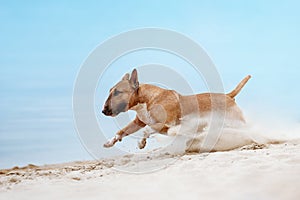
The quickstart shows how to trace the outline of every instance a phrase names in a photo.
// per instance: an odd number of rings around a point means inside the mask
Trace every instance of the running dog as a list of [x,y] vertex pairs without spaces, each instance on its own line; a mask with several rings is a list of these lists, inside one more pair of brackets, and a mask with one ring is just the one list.
[[[131,74],[127,73],[117,84],[110,89],[109,95],[105,103],[102,113],[107,116],[116,117],[120,112],[125,112],[129,110],[133,110],[137,112],[135,119],[122,129],[118,131],[114,137],[103,145],[107,148],[111,147],[117,142],[122,140],[122,138],[131,134],[148,125],[154,132],[169,135],[176,135],[177,128],[184,121],[191,119],[194,115],[200,119],[204,119],[211,115],[212,112],[221,113],[226,113],[226,118],[231,118],[245,124],[244,116],[235,102],[235,97],[241,90],[251,77],[250,75],[246,76],[237,86],[233,91],[227,94],[213,93],[206,93],[184,96],[173,90],[168,90],[149,84],[139,84],[137,71],[135,68]],[[147,139],[151,133],[146,131],[144,137],[139,143],[139,148],[141,149],[145,147]],[[199,132],[209,125],[205,122],[199,124]]]

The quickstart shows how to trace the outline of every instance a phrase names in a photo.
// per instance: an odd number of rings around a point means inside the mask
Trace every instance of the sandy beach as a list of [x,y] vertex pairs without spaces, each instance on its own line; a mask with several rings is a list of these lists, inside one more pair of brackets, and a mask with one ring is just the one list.
[[[136,155],[130,155],[103,160],[95,161],[66,163],[64,164],[40,166],[30,165],[21,168],[17,167],[0,171],[0,199],[28,199],[32,200],[37,199],[134,199],[138,198],[147,199],[260,199],[299,199],[300,193],[300,141],[295,141],[277,145],[268,145],[262,148],[253,146],[248,146],[230,151],[210,153],[179,155],[163,155],[156,157],[149,156],[136,160]],[[137,167],[144,167],[155,162],[161,163],[172,159],[164,168],[151,173],[130,173],[130,169]]]

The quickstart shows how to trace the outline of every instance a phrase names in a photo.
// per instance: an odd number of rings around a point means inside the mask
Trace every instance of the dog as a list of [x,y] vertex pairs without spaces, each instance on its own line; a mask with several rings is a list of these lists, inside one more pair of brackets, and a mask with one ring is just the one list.
[[[250,75],[246,76],[236,87],[234,90],[227,94],[213,93],[204,93],[193,95],[184,96],[173,90],[169,90],[148,84],[139,84],[137,70],[134,68],[130,76],[129,73],[125,74],[121,80],[114,86],[110,90],[109,95],[105,103],[102,112],[104,115],[114,117],[120,113],[130,110],[136,111],[136,115],[135,119],[122,129],[118,131],[112,139],[106,142],[103,146],[107,148],[112,146],[123,138],[147,126],[151,128],[152,131],[145,131],[144,136],[139,143],[139,148],[141,149],[145,147],[147,138],[149,137],[151,133],[158,133],[168,135],[176,135],[176,132],[181,124],[196,116],[200,119],[208,118],[213,112],[220,113],[226,113],[226,118],[231,118],[245,124],[245,120],[241,111],[235,102],[235,98],[247,82],[251,77]],[[208,125],[207,121],[199,124],[197,131],[201,132]]]

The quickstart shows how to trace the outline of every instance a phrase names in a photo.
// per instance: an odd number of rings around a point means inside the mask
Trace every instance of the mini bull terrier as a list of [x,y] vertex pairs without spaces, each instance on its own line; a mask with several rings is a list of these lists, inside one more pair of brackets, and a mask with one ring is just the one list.
[[[184,96],[173,90],[168,90],[149,84],[143,84],[139,85],[137,71],[135,68],[131,73],[131,77],[128,73],[114,86],[110,90],[109,96],[106,101],[102,113],[107,116],[116,117],[120,112],[125,112],[129,110],[133,110],[137,112],[135,119],[122,129],[116,133],[117,134],[103,146],[107,148],[111,147],[118,141],[122,141],[122,138],[131,134],[148,125],[153,131],[152,133],[158,133],[170,135],[174,135],[174,127],[178,126],[187,116],[199,116],[200,118],[204,118],[208,116],[213,112],[226,112],[226,117],[230,117],[243,123],[245,122],[242,112],[235,103],[235,97],[251,77],[250,75],[246,76],[237,86],[233,91],[227,94],[213,93],[206,93]],[[143,138],[139,143],[139,148],[141,149],[145,147],[147,138],[152,134],[146,131]],[[205,123],[201,123],[201,127],[199,127],[199,132],[208,125]]]

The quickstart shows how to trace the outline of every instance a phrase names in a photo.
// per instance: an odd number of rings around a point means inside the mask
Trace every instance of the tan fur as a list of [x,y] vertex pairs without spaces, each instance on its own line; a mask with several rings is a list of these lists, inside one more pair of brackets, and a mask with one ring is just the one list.
[[234,90],[227,94],[229,97],[234,98],[241,90],[251,77],[250,75],[249,75],[245,77],[237,86]]
[[[103,112],[107,115],[116,116],[119,112],[117,108],[121,108],[124,102],[127,103],[125,108],[121,112],[125,112],[128,110],[135,110],[137,113],[135,120],[118,132],[114,138],[107,142],[104,146],[109,147],[113,146],[117,141],[121,141],[122,138],[139,130],[147,125],[156,132],[163,134],[168,134],[169,129],[180,124],[183,119],[188,116],[194,116],[205,117],[209,115],[213,112],[226,113],[226,116],[243,122],[244,120],[242,113],[236,104],[234,98],[240,91],[245,84],[249,80],[250,76],[245,77],[241,82],[233,91],[228,94],[207,93],[185,96],[181,95],[173,90],[167,90],[153,85],[145,84],[139,85],[137,78],[137,71],[133,70],[130,80],[128,75],[125,75],[122,80],[111,89],[110,94],[105,104]],[[145,136],[138,146],[143,149],[146,144],[146,140],[149,136],[149,134],[145,132]],[[114,95],[115,90],[119,91],[120,94]]]

